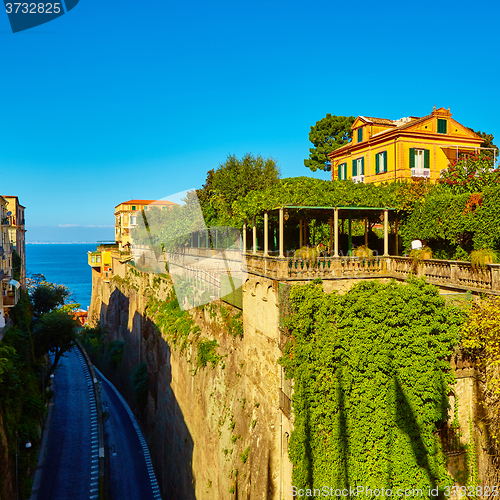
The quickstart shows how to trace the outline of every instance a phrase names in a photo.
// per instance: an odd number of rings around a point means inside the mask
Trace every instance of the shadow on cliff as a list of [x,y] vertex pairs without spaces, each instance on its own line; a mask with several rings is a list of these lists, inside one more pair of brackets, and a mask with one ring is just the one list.
[[[195,485],[192,468],[192,460],[194,444],[172,386],[171,350],[169,346],[162,338],[156,326],[150,319],[139,314],[136,309],[138,296],[128,297],[115,287],[110,297],[108,305],[101,307],[100,317],[102,326],[107,330],[107,342],[120,341],[124,342],[122,359],[118,366],[114,366],[102,355],[96,364],[125,397],[140,423],[149,447],[158,481],[164,498],[181,498],[185,500],[195,500]],[[140,405],[131,377],[134,371],[143,362],[147,367],[147,403]]]

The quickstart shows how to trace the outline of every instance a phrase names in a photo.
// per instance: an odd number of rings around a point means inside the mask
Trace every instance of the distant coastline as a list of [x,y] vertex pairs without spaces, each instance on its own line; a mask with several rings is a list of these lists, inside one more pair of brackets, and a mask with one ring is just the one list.
[[29,244],[37,245],[66,244],[83,244],[90,245],[97,244],[97,242],[95,241],[70,241],[72,242],[64,241],[28,241],[27,240],[26,245],[31,245]]

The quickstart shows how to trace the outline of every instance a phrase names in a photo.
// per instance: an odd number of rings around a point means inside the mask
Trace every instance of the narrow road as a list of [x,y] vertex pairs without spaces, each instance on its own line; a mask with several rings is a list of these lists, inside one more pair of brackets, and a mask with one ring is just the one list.
[[107,460],[106,469],[108,473],[106,478],[108,498],[112,500],[157,500],[161,498],[145,441],[143,437],[139,437],[129,414],[130,410],[124,406],[124,402],[118,396],[108,381],[96,370],[97,376],[102,384],[101,398],[103,409],[110,415],[105,421],[104,429],[107,448]]
[[40,488],[38,492],[38,500],[89,500],[91,484],[91,464],[93,453],[91,437],[91,415],[95,411],[91,409],[91,399],[89,393],[89,378],[86,365],[82,365],[80,358],[73,348],[61,361],[55,375],[55,402],[49,437],[49,441]]

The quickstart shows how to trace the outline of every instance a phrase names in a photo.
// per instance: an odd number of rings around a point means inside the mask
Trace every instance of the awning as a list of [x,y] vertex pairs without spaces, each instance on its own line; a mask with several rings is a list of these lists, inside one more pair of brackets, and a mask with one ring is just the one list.
[[9,282],[9,284],[17,288],[20,288],[21,286],[21,284],[17,281],[13,279],[12,278]]

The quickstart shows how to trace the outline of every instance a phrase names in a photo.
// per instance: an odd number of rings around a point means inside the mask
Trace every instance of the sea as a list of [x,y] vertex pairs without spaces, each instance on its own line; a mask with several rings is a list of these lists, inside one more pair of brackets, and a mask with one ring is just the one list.
[[69,288],[72,294],[68,302],[76,302],[81,304],[82,309],[87,309],[90,304],[92,287],[91,278],[91,269],[88,264],[87,251],[96,251],[96,244],[31,244],[27,243],[25,247],[26,249],[26,268],[28,277],[32,274],[43,274],[47,281],[60,285],[64,285]]

